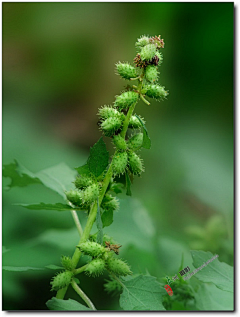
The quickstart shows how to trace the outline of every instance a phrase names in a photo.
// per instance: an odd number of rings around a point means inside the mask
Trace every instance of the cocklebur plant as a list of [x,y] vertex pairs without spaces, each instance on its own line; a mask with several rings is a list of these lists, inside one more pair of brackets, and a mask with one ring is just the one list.
[[[75,246],[75,250],[72,257],[62,255],[61,262],[64,270],[54,276],[50,282],[52,291],[57,292],[55,297],[46,303],[51,310],[56,303],[64,299],[67,290],[70,285],[87,305],[91,309],[95,310],[93,303],[83,291],[84,285],[79,286],[82,272],[91,277],[96,277],[108,272],[110,279],[105,286],[106,290],[114,292],[114,284],[117,290],[122,289],[126,278],[133,274],[129,265],[124,259],[119,258],[119,254],[121,245],[102,231],[104,227],[111,225],[114,213],[119,209],[119,202],[115,195],[121,191],[123,182],[126,187],[126,194],[131,196],[131,180],[136,176],[140,176],[144,171],[144,164],[139,152],[142,148],[150,149],[151,143],[144,119],[135,112],[136,106],[139,101],[143,101],[147,106],[151,105],[147,97],[160,101],[164,100],[168,94],[164,86],[158,85],[159,73],[159,67],[163,59],[161,51],[164,46],[164,40],[159,36],[151,37],[143,36],[136,41],[137,54],[133,64],[118,62],[116,66],[116,73],[123,79],[136,84],[128,85],[127,89],[116,96],[112,105],[104,105],[100,107],[97,114],[99,119],[98,124],[103,136],[110,138],[115,151],[110,159],[103,137],[90,149],[90,155],[86,164],[76,169],[78,174],[73,183],[72,189],[61,193],[61,189],[57,188],[59,194],[63,194],[67,203],[66,205],[59,203],[52,205],[42,203],[35,208],[42,209],[70,210],[80,236],[80,240]],[[146,300],[152,287],[160,288],[160,284],[156,284],[155,278],[148,276],[144,276],[143,280],[137,276],[138,284],[145,283],[145,280],[151,281],[146,294]],[[88,218],[83,230],[76,211],[85,212]],[[79,268],[78,263],[83,254],[90,260]],[[155,307],[165,310],[159,297],[159,301]],[[39,176],[32,181],[46,183]],[[93,225],[96,221],[97,232],[91,233]],[[149,306],[142,306],[142,310],[147,307],[153,309]],[[79,304],[82,309],[87,308]]]

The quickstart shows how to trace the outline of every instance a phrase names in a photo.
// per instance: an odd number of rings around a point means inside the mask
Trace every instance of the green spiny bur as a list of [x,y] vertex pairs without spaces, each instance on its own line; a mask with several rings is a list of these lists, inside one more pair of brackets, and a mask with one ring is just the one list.
[[89,255],[93,257],[94,257],[98,256],[102,254],[106,251],[104,247],[100,244],[96,242],[91,241],[87,241],[82,243],[77,246],[84,254]]
[[141,36],[137,41],[135,44],[137,49],[141,48],[140,49],[148,44],[149,44],[149,38],[146,36]]
[[143,133],[139,133],[134,135],[128,140],[127,144],[129,149],[136,150],[140,148],[141,148],[141,147],[143,143]]
[[106,263],[109,270],[115,274],[120,276],[124,276],[131,275],[132,273],[128,264],[120,259],[115,258],[115,257],[112,256],[108,258]]
[[114,176],[115,175],[123,174],[127,165],[128,161],[128,154],[125,152],[118,152],[113,158],[112,163]]
[[158,64],[158,66],[160,66],[163,60],[163,57],[162,52],[161,54],[158,50],[156,53],[156,55],[159,59]]
[[116,66],[117,72],[122,78],[126,79],[130,80],[129,79],[137,77],[138,75],[135,68],[129,64],[127,63],[121,63],[119,62]]
[[83,198],[84,202],[91,203],[97,200],[99,193],[99,186],[97,184],[93,184],[89,186],[83,191]]
[[110,117],[103,121],[101,125],[101,129],[102,129],[106,137],[107,136],[112,136],[115,132],[121,128],[122,124],[123,123],[121,118],[117,117],[113,116],[115,117]]
[[107,211],[113,212],[118,210],[119,208],[119,202],[117,198],[110,195],[109,194],[110,198],[110,199],[106,201],[103,200],[102,204],[101,205],[102,208]]
[[157,66],[152,65],[148,65],[146,68],[145,73],[146,79],[150,82],[152,82],[157,81],[158,77],[158,73],[159,75],[157,68]]
[[136,175],[140,175],[143,171],[144,170],[143,166],[142,161],[138,155],[134,152],[129,150],[128,155],[129,168],[132,173]]
[[81,191],[77,190],[69,190],[71,191],[66,191],[65,193],[68,200],[72,203],[77,206],[81,206],[83,202],[83,193]]
[[78,176],[75,181],[74,183],[76,187],[76,188],[81,189],[83,189],[92,184],[93,182],[91,178],[85,175],[81,176]]
[[153,44],[148,44],[142,48],[140,54],[141,58],[143,61],[146,60],[151,60],[156,54],[157,50],[155,45]]
[[131,105],[137,102],[139,96],[138,93],[137,93],[133,91],[126,91],[128,92],[123,92],[121,95],[117,96],[115,102],[114,106],[118,107],[120,110],[129,108]]
[[62,264],[65,269],[71,271],[73,269],[73,265],[72,260],[71,258],[66,256],[62,256],[61,261]]
[[94,277],[98,276],[102,274],[105,268],[105,261],[103,259],[99,258],[92,260],[88,265],[85,271],[86,274]]
[[146,96],[151,97],[149,98],[154,98],[158,100],[165,98],[168,94],[164,87],[163,86],[155,85],[157,84],[153,84],[151,85],[147,85],[144,87],[146,90]]
[[121,115],[119,111],[115,108],[106,106],[102,106],[104,107],[100,108],[98,114],[101,118],[106,119],[110,117],[121,117]]
[[113,136],[113,141],[114,145],[118,148],[117,149],[121,150],[125,150],[127,149],[127,145],[125,139],[123,137],[122,138],[120,134]]
[[[132,129],[136,129],[141,128],[142,125],[141,124],[136,116],[134,115],[135,116],[131,116],[129,123],[129,128]],[[142,121],[145,122],[143,118],[142,117]]]
[[60,273],[56,275],[53,279],[50,284],[52,285],[52,290],[56,290],[56,291],[69,285],[71,282],[73,275],[73,273],[69,271],[65,271],[65,272]]

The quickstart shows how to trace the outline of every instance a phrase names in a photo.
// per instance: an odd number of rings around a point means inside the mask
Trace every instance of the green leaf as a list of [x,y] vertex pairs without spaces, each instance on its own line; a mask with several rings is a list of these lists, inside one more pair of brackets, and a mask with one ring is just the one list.
[[99,202],[99,200],[97,200],[97,210],[96,223],[98,231],[97,238],[97,243],[102,244],[103,240],[103,226],[101,216]]
[[201,283],[198,290],[194,295],[196,303],[196,308],[203,311],[206,310],[220,310],[222,311],[233,310],[234,304],[234,302],[233,293],[221,290],[211,283]]
[[113,211],[104,211],[101,217],[102,221],[103,228],[111,225],[113,221]]
[[43,270],[43,268],[27,267],[21,267],[7,266],[3,266],[2,269],[7,271],[22,272],[32,270]]
[[74,169],[77,170],[78,174],[84,176],[82,175],[87,175],[87,176],[91,174],[91,172],[90,172],[88,164],[86,162],[86,164],[77,168]]
[[145,125],[141,119],[138,115],[134,115],[137,117],[141,124],[143,128],[143,142],[142,147],[146,149],[150,149],[151,147],[151,141],[148,135],[148,133],[147,129]]
[[14,204],[20,206],[21,206],[28,209],[33,210],[50,210],[63,211],[76,210],[76,208],[72,208],[72,207],[66,204],[59,203],[51,204],[40,203],[38,204]]
[[3,166],[3,177],[7,177],[11,178],[11,182],[8,186],[9,189],[16,186],[20,187],[24,187],[30,184],[42,183],[41,182],[33,173],[32,173],[15,160],[14,159],[14,163],[11,163]]
[[126,195],[131,196],[132,195],[131,190],[131,181],[129,176],[128,171],[125,172],[126,182],[126,186],[127,192],[126,190]]
[[42,184],[46,187],[56,192],[65,199],[65,195],[64,191],[71,189],[72,185],[76,175],[76,172],[70,169],[65,163],[61,163],[57,165],[43,170],[37,173],[33,173],[29,171],[23,166],[15,160],[15,163],[10,164],[4,166],[3,175],[5,177],[11,177],[11,185],[10,183],[9,188],[16,186],[23,187],[32,184],[36,184],[34,183]]
[[[233,267],[223,262],[220,262],[217,258],[207,264],[194,275],[198,279],[203,282],[210,282],[214,283],[217,287],[221,289],[229,292],[233,292]],[[213,258],[213,254],[211,252],[197,251],[191,251],[193,262],[194,267],[197,268],[201,267],[202,265],[212,258]]]
[[57,270],[64,269],[64,268],[59,266],[53,265],[48,265],[46,266],[45,267],[45,268],[53,270]]
[[51,298],[53,299],[47,301],[46,304],[46,305],[50,310],[63,311],[80,311],[91,310],[91,309],[85,306],[74,300],[70,299],[66,300],[58,299],[55,297]]
[[88,164],[90,172],[94,174],[97,177],[101,175],[108,165],[109,161],[109,152],[107,151],[105,142],[104,142],[102,136],[97,143],[90,149],[90,155],[88,159]]
[[151,276],[145,276],[141,275],[132,279],[122,282],[123,286],[123,292],[120,297],[120,306],[125,310],[155,310],[157,311],[162,310],[166,310],[162,304],[162,294],[164,294],[165,289],[161,286],[159,282],[157,282],[156,278]]

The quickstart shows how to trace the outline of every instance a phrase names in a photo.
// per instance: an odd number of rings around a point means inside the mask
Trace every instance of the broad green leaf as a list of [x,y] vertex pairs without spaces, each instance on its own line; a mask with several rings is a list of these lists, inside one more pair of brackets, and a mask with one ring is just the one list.
[[211,283],[201,283],[197,292],[194,293],[196,304],[197,309],[204,311],[205,310],[219,310],[224,311],[233,310],[234,302],[233,293],[221,290]]
[[72,207],[66,204],[59,203],[51,204],[40,203],[38,204],[17,204],[15,205],[21,206],[28,209],[35,210],[50,210],[63,211],[76,210],[76,208],[72,208]]
[[[196,273],[194,276],[203,282],[210,282],[214,283],[217,287],[221,289],[229,292],[233,292],[233,267],[223,262],[220,262],[217,257]],[[213,254],[211,252],[197,251],[191,251],[192,256],[193,260],[193,264],[196,269],[200,267],[209,260],[213,258]]]
[[103,228],[111,225],[113,221],[113,211],[104,211],[101,217],[102,221]]
[[53,265],[48,265],[44,267],[48,269],[55,270],[64,269],[64,268],[59,266]]
[[91,172],[90,172],[88,164],[86,162],[86,164],[77,168],[74,169],[77,170],[78,174],[81,175],[90,175]]
[[108,165],[109,161],[109,152],[107,151],[105,142],[104,142],[102,136],[97,143],[90,149],[90,155],[88,159],[88,164],[90,172],[96,176],[97,177],[101,175]]
[[46,306],[50,309],[48,310],[65,311],[83,311],[87,310],[91,311],[91,309],[85,306],[74,300],[70,299],[66,300],[58,299],[55,297],[51,298],[53,299],[47,301],[46,304]]
[[123,292],[120,297],[120,306],[125,310],[155,310],[157,311],[162,310],[166,310],[162,304],[162,295],[165,290],[157,281],[155,277],[149,276],[145,276],[141,275],[132,279],[122,282],[123,286]]
[[8,177],[12,180],[8,187],[9,189],[16,186],[20,187],[24,187],[30,184],[42,183],[41,182],[33,173],[32,173],[15,160],[14,159],[14,163],[11,163],[3,166],[3,177]]
[[111,190],[117,194],[122,193],[122,190],[123,184],[119,183],[115,183],[111,186]]
[[146,149],[150,149],[151,147],[151,141],[148,135],[148,133],[147,129],[145,125],[141,119],[138,115],[134,115],[137,117],[141,124],[143,128],[143,142],[142,147]]
[[126,186],[127,192],[126,190],[126,195],[131,196],[132,195],[131,190],[131,181],[129,176],[128,171],[125,172],[126,182]]
[[103,240],[103,226],[101,216],[99,202],[97,199],[97,210],[96,223],[98,231],[97,238],[97,243],[102,244]]
[[43,270],[43,268],[27,267],[21,267],[7,266],[3,266],[2,269],[8,271],[20,272],[32,270]]
[[2,246],[2,254],[6,253],[10,251],[10,249],[8,249],[4,246]]
[[11,183],[9,186],[9,188],[16,186],[23,187],[35,183],[42,184],[48,188],[56,192],[65,199],[65,195],[64,191],[71,189],[72,185],[76,175],[75,171],[70,169],[65,163],[61,163],[57,165],[47,169],[45,169],[37,173],[33,173],[29,171],[15,160],[15,163],[10,164],[5,166],[3,172],[3,177],[11,177]]

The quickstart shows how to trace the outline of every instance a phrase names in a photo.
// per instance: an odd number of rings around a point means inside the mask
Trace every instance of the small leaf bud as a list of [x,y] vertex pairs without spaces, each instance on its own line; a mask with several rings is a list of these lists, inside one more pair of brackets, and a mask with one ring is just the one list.
[[105,261],[103,259],[99,258],[98,258],[96,259],[95,259],[90,262],[85,270],[85,273],[91,276],[96,277],[94,276],[99,276],[101,273],[102,275],[105,268]]
[[116,175],[123,174],[127,165],[128,161],[128,154],[125,152],[118,152],[113,158],[112,164],[113,168],[113,172],[115,176]]
[[144,170],[141,158],[135,153],[133,151],[129,151],[128,155],[129,167],[131,172],[136,175],[140,175]]
[[118,134],[118,135],[113,136],[113,142],[117,149],[122,150],[126,150],[127,146],[125,139]]
[[125,79],[136,78],[138,76],[135,68],[129,64],[127,63],[121,63],[119,62],[116,66],[117,71],[120,76]]
[[94,257],[98,256],[102,254],[106,251],[104,247],[100,244],[92,241],[86,241],[88,242],[84,242],[77,246],[84,254],[89,255],[93,257]]
[[137,102],[139,96],[138,93],[137,93],[133,91],[127,91],[116,97],[116,100],[114,106],[118,107],[120,110],[125,109],[129,107],[134,103]]
[[71,282],[73,275],[73,273],[69,271],[65,271],[65,272],[60,273],[56,275],[50,283],[52,285],[52,289],[50,290],[54,290],[58,291],[58,290],[63,288],[69,285]]
[[140,55],[142,57],[140,58],[144,61],[145,60],[151,60],[156,54],[156,50],[157,52],[156,46],[153,44],[149,44],[145,46],[141,49]]
[[123,261],[112,256],[113,257],[108,257],[108,258],[106,263],[109,270],[115,274],[120,276],[124,276],[131,275],[132,273],[128,264]]
[[133,150],[137,150],[138,149],[142,146],[143,140],[143,133],[139,133],[134,135],[128,140],[128,148]]

